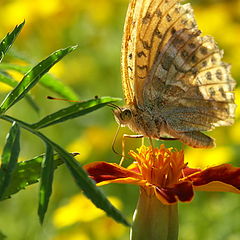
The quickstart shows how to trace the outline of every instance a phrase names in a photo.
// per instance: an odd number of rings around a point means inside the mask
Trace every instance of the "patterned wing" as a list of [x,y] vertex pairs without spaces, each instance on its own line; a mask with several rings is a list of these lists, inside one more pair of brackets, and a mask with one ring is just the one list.
[[[152,36],[151,40],[147,45],[145,39],[141,37],[136,49],[137,53],[141,50],[140,46],[142,45],[145,54],[148,49],[148,55],[144,54],[139,58],[136,59],[137,64],[136,73],[137,98],[139,103],[143,107],[149,107],[153,109],[157,104],[160,114],[172,129],[181,132],[209,130],[217,126],[227,126],[233,123],[235,108],[233,90],[235,86],[235,82],[230,75],[230,69],[229,65],[221,61],[223,53],[220,51],[212,37],[208,36],[200,36],[201,32],[197,29],[192,10],[189,4],[181,5],[175,2],[174,7],[164,1],[163,6],[167,5],[171,8],[162,12],[159,23],[151,27],[149,31],[157,34],[149,34]],[[145,36],[144,31],[138,35]],[[147,12],[145,16],[149,16],[152,14]],[[142,24],[149,21],[144,20]],[[172,5],[174,1],[169,1]],[[142,62],[139,64],[141,58]]]
[[192,10],[189,4],[181,5],[178,0],[132,0],[129,5],[128,11],[125,24],[124,34],[122,48],[122,70],[123,86],[125,98],[127,104],[136,98],[138,105],[143,104],[143,88],[147,81],[149,81],[149,74],[151,69],[156,68],[156,60],[162,50],[167,44],[174,33],[185,28],[190,29],[195,28],[196,24],[192,16]]
[[181,5],[179,0],[131,0],[126,18],[122,48],[122,71],[123,85],[125,100],[127,104],[133,103],[136,99],[136,104],[143,109],[150,108],[149,111],[155,110],[160,116],[164,118],[170,127],[175,130],[181,132],[210,130],[216,126],[225,125],[231,125],[233,121],[235,109],[233,90],[235,86],[235,82],[230,75],[230,67],[225,63],[221,61],[223,53],[218,48],[212,37],[208,36],[202,36],[196,25],[190,4]]
[[125,22],[124,29],[124,33],[123,37],[121,53],[122,57],[121,61],[122,77],[122,82],[125,100],[126,104],[132,103],[134,99],[134,64],[135,58],[134,49],[134,45],[136,41],[137,21],[139,17],[139,14],[141,6],[142,0],[132,0],[129,4]]

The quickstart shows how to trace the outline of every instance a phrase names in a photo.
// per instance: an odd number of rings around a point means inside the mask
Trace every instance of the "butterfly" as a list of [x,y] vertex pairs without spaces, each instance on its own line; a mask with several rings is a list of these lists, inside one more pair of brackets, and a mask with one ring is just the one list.
[[211,36],[202,36],[194,18],[193,10],[190,4],[181,4],[179,0],[130,0],[125,22],[121,53],[122,83],[126,106],[114,110],[115,119],[123,126],[127,126],[133,131],[151,139],[160,139],[166,136],[176,138],[183,143],[195,148],[210,148],[215,146],[214,139],[201,132],[208,131],[220,126],[228,126],[233,124],[236,106],[234,102],[234,95],[233,91],[236,84],[230,73],[230,66],[222,60],[223,54]]

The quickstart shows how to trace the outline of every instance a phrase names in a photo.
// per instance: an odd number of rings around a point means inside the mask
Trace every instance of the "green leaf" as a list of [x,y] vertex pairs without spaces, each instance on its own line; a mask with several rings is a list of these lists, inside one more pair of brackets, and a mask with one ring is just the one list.
[[0,82],[4,83],[9,86],[13,87],[13,88],[17,86],[18,82],[12,78],[11,78],[10,74],[9,76],[6,72],[2,72],[1,70],[0,75]]
[[30,69],[31,71],[31,66],[24,66],[11,63],[1,63],[0,68],[0,70],[4,70],[4,71],[8,70],[12,70],[17,72],[23,75],[27,73]]
[[20,32],[25,23],[25,21],[19,25],[16,26],[12,32],[7,34],[7,35],[0,43],[0,62],[1,62],[4,56],[13,43]]
[[22,98],[23,98],[26,93],[33,87],[46,72],[48,72],[51,67],[59,61],[66,55],[76,49],[76,45],[75,47],[70,47],[63,49],[57,51],[53,53],[48,57],[44,60],[39,63],[34,67],[27,73],[25,75],[22,80],[6,97],[2,103],[0,107],[0,113],[3,113]]
[[128,222],[125,219],[122,215],[109,201],[96,185],[88,176],[86,172],[80,165],[71,155],[58,145],[52,141],[43,134],[38,131],[34,130],[30,125],[24,122],[9,116],[5,115],[1,115],[0,118],[7,121],[12,122],[16,121],[19,125],[21,127],[34,134],[40,138],[46,143],[52,145],[53,149],[61,156],[69,169],[77,184],[83,191],[86,196],[94,203],[96,207],[100,208],[103,210],[111,217],[115,220],[125,225],[129,226]]
[[46,153],[44,159],[42,163],[42,167],[40,184],[39,199],[38,214],[41,224],[43,223],[44,217],[47,210],[48,204],[52,191],[52,185],[54,169],[53,158],[53,150],[51,145],[47,144],[46,145]]
[[111,217],[115,220],[127,226],[129,226],[129,224],[118,210],[113,206],[102,192],[96,185],[94,181],[90,178],[88,176],[85,170],[81,167],[79,162],[78,162],[67,152],[59,146],[53,142],[53,146],[56,152],[58,152],[60,156],[64,159],[65,162],[76,182],[78,186],[82,189],[84,193],[95,205],[97,207],[105,211],[107,215]]
[[[4,83],[14,88],[15,87],[17,86],[18,82],[6,74],[2,72],[0,72],[0,82]],[[38,106],[29,94],[26,94],[26,99],[33,109],[38,113],[39,113],[39,108]]]
[[7,236],[5,235],[0,231],[0,240],[4,240],[7,239]]
[[82,102],[80,102],[70,106],[71,107],[64,108],[56,112],[45,117],[38,122],[31,125],[32,128],[38,129],[42,128],[58,123],[84,115],[96,110],[112,102],[120,101],[121,99],[117,98],[107,97],[100,97],[102,98],[97,98]]
[[0,199],[8,186],[10,181],[11,180],[13,171],[17,163],[20,147],[19,143],[20,131],[19,127],[17,123],[13,122],[12,126],[9,133],[7,137],[6,143],[4,147],[1,160],[2,160],[1,164],[0,173]]
[[[79,99],[76,93],[68,86],[49,73],[47,73],[40,79],[39,83],[43,86],[52,91],[55,93],[59,94],[61,97],[73,100],[77,100]],[[31,69],[30,68],[29,66],[21,66],[14,64],[6,63],[2,63],[0,66],[0,70],[13,70],[18,72],[22,74],[24,74]]]
[[[45,157],[45,155],[41,155],[29,160],[18,162],[12,174],[12,178],[9,185],[0,200],[4,200],[11,197],[11,195],[12,195],[24,189],[28,186],[37,183],[40,178],[41,174],[41,169],[42,163]],[[53,163],[54,165],[54,169],[57,169],[56,168],[64,163],[62,159],[59,155],[60,154],[54,154],[54,159]],[[78,154],[72,154],[74,156]]]

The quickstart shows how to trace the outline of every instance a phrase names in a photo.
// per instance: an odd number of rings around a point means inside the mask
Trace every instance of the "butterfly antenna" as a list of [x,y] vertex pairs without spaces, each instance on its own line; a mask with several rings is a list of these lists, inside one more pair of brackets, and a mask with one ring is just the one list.
[[122,111],[122,109],[118,106],[112,103],[109,103],[106,105],[115,109],[119,109],[117,110]]
[[74,102],[78,103],[82,101],[72,100],[60,98],[57,98],[49,96],[47,96],[47,99],[53,100],[57,100],[69,102]]

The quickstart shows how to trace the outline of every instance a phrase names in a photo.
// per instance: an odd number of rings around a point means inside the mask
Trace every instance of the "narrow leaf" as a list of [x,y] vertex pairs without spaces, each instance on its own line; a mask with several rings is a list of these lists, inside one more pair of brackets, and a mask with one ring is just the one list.
[[54,169],[53,158],[53,150],[51,145],[47,144],[46,145],[46,153],[43,161],[42,164],[41,178],[40,182],[39,199],[38,214],[41,224],[43,223],[44,217],[47,210],[48,204],[52,191],[52,185]]
[[34,67],[27,73],[25,75],[22,80],[6,97],[2,103],[0,107],[0,113],[3,113],[22,98],[23,98],[26,93],[36,84],[43,75],[49,71],[51,67],[59,61],[66,55],[74,50],[77,47],[67,47],[69,48],[62,49],[57,51],[53,53],[48,57],[44,60],[39,63]]
[[34,134],[40,138],[46,143],[50,144],[53,148],[63,159],[69,169],[77,184],[83,191],[88,198],[94,203],[96,207],[100,208],[103,210],[111,217],[115,220],[125,225],[129,226],[128,222],[125,219],[122,215],[109,201],[106,197],[100,190],[93,181],[93,180],[89,178],[86,172],[80,165],[71,155],[71,154],[66,151],[58,145],[45,136],[45,135],[34,129],[28,124],[9,116],[3,115],[0,118],[10,122],[16,121],[19,125],[21,127]]
[[[1,199],[0,200],[4,200],[11,197],[11,195],[12,195],[24,189],[28,186],[36,183],[39,181],[41,174],[41,168],[43,160],[45,157],[45,155],[41,155],[29,160],[18,162],[13,172],[12,177],[12,178],[9,185],[5,191]],[[62,159],[58,154],[54,154],[54,159],[53,163],[54,165],[54,169],[58,169],[56,168],[64,163]],[[72,156],[78,155],[74,153],[73,152]]]
[[82,102],[80,102],[70,106],[71,107],[64,108],[56,112],[45,117],[38,122],[31,125],[32,128],[38,129],[42,128],[71,119],[87,114],[100,108],[112,102],[118,101],[122,100],[118,98],[106,97],[100,97],[102,98],[97,98]]
[[[55,93],[61,96],[61,97],[73,100],[77,100],[79,99],[77,95],[72,88],[65,84],[49,73],[47,73],[40,79],[39,83],[43,86]],[[28,71],[30,70],[30,66],[22,66],[14,64],[7,63],[3,63],[0,65],[0,69],[5,70],[13,70],[18,72],[22,74],[24,74]]]
[[20,32],[25,23],[25,21],[19,25],[16,26],[12,32],[7,34],[5,38],[0,42],[0,62],[1,62],[6,53],[13,43]]
[[20,131],[19,126],[14,122],[7,137],[6,143],[3,149],[1,166],[0,171],[0,199],[8,186],[12,176],[13,171],[17,163],[17,161],[20,149],[19,143]]
[[9,86],[13,87],[13,88],[17,86],[18,82],[11,77],[8,73],[1,71],[0,72],[0,82],[4,83]]
[[129,224],[122,215],[120,211],[119,211],[113,206],[102,192],[96,185],[93,180],[89,178],[86,172],[74,158],[67,152],[59,146],[55,144],[53,146],[56,152],[58,152],[64,160],[71,173],[75,180],[78,186],[82,189],[84,193],[95,205],[97,207],[105,211],[107,215],[111,217],[115,220],[127,226],[129,226]]
[[0,68],[0,70],[4,70],[4,71],[8,70],[12,70],[17,72],[23,75],[25,75],[30,69],[31,71],[31,66],[26,66],[10,63],[3,62],[5,63],[1,63]]
[[[0,82],[7,84],[9,86],[13,87],[13,88],[17,86],[18,82],[6,74],[5,74],[2,72],[0,72]],[[39,108],[38,106],[35,102],[31,96],[32,95],[26,94],[26,96],[25,96],[27,101],[34,110],[38,113],[39,113]]]

